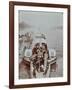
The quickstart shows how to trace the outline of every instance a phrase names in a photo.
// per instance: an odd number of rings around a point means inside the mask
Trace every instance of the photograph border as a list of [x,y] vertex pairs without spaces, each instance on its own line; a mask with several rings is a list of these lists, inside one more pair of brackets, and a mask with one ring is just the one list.
[[[26,2],[22,2],[10,1],[9,4],[9,87],[10,89],[15,88],[22,88],[37,87],[52,86],[68,85],[70,85],[70,5],[56,4],[52,4],[48,3],[50,4],[44,3],[40,3]],[[67,15],[67,22],[68,20],[67,25],[67,46],[68,50],[67,55],[67,67],[68,65],[67,70],[67,82],[61,82],[47,83],[32,84],[18,85],[14,85],[14,7],[15,5],[20,6],[26,6],[41,7],[45,7],[60,8],[66,8],[68,10]]]

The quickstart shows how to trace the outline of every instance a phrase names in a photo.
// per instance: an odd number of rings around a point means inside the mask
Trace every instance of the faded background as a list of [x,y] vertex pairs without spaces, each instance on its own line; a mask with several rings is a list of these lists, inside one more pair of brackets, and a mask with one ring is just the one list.
[[40,32],[46,35],[48,46],[48,48],[52,48],[56,50],[58,52],[56,53],[62,56],[63,44],[63,13],[59,12],[61,13],[57,12],[36,12],[32,11],[34,12],[30,11],[24,11],[20,10],[19,13],[19,34],[22,35],[26,32],[28,31],[29,33],[30,31],[35,33]]

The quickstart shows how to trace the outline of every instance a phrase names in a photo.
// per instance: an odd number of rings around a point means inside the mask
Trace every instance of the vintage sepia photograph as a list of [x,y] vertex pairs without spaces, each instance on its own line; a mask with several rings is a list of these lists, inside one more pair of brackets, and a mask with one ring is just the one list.
[[61,12],[47,12],[33,11],[29,11],[19,10],[18,13],[18,17],[19,17],[18,21],[19,27],[19,31],[18,35],[19,39],[19,79],[38,78],[43,78],[48,77],[46,78],[57,77],[63,77],[63,13]]

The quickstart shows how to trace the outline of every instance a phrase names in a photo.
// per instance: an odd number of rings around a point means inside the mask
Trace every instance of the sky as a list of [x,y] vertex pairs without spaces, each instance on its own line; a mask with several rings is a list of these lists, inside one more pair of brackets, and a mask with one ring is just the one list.
[[42,33],[45,34],[47,43],[49,48],[53,48],[60,51],[62,54],[63,44],[63,13],[59,12],[47,12],[33,11],[29,11],[19,10],[18,14],[19,16],[18,20],[19,18],[19,34],[21,34],[21,35],[25,33],[26,32],[33,32],[34,34],[33,35],[38,33]]

